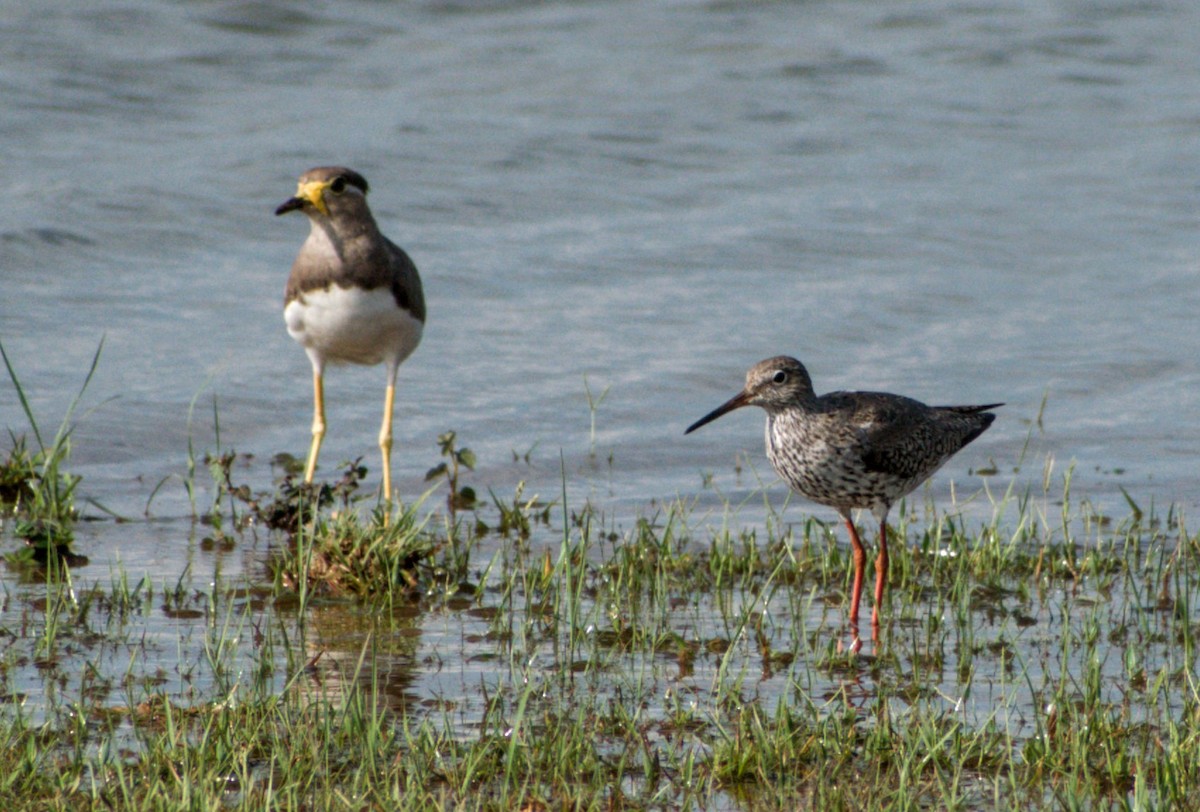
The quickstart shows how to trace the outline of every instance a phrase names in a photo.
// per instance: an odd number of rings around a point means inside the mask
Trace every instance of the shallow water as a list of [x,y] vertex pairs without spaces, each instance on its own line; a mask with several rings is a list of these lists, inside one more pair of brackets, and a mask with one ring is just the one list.
[[[81,524],[76,546],[92,560],[79,577],[104,581],[119,568],[159,585],[257,573],[262,551],[201,548],[183,484],[190,439],[200,454],[220,445],[250,455],[238,478],[267,488],[273,454],[306,452],[310,417],[309,363],[282,328],[281,288],[307,225],[271,214],[308,166],[344,162],[371,180],[373,208],[386,233],[409,250],[423,274],[430,316],[422,345],[400,372],[393,479],[407,499],[423,493],[438,434],[452,428],[481,461],[468,483],[509,494],[518,478],[548,497],[586,498],[620,527],[678,494],[717,507],[703,474],[736,503],[771,475],[761,452],[761,414],[735,414],[685,439],[682,429],[735,392],[748,365],[773,353],[795,354],[808,364],[818,389],[884,389],[938,402],[1006,402],[999,421],[933,481],[937,499],[980,482],[968,472],[996,461],[993,489],[1039,487],[1046,456],[1104,511],[1125,511],[1121,486],[1142,503],[1195,505],[1194,459],[1200,451],[1196,230],[1200,157],[1200,8],[1171,2],[928,2],[901,10],[866,3],[337,3],[297,10],[272,2],[61,4],[48,11],[7,2],[0,27],[6,202],[1,220],[0,337],[45,432],[52,433],[104,339],[98,370],[77,417],[70,470],[83,476],[79,494],[131,519],[149,510],[154,522]],[[329,373],[325,468],[362,455],[377,482],[375,439],[383,391],[382,370],[342,368]],[[0,384],[0,425],[19,435],[29,430],[11,384]],[[587,389],[599,396],[593,447]]]

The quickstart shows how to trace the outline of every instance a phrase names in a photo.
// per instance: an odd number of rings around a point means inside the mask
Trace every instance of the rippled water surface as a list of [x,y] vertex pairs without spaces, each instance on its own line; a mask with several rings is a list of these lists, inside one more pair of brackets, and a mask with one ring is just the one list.
[[[999,421],[937,476],[932,493],[946,500],[952,480],[975,488],[972,470],[996,463],[995,487],[1038,485],[1047,455],[1104,509],[1124,511],[1124,496],[1190,509],[1200,498],[1193,472],[1200,451],[1197,220],[1200,213],[1200,5],[1183,2],[989,2],[769,3],[247,2],[3,3],[0,140],[5,203],[0,219],[0,338],[46,431],[55,428],[103,339],[99,368],[78,412],[70,470],[83,476],[79,495],[135,519],[150,505],[151,523],[82,525],[76,541],[97,578],[119,564],[156,582],[259,567],[254,552],[198,549],[183,481],[190,442],[202,453],[220,445],[252,456],[238,476],[266,488],[273,454],[306,452],[312,405],[308,361],[282,327],[282,286],[307,225],[271,214],[310,165],[346,163],[370,179],[372,206],[386,233],[409,250],[423,274],[430,318],[421,347],[402,368],[396,415],[395,483],[408,499],[423,492],[438,434],[452,428],[480,459],[473,484],[556,495],[565,487],[621,524],[679,494],[717,505],[703,475],[736,501],[770,473],[761,450],[761,414],[737,413],[685,439],[682,428],[736,392],[750,363],[783,352],[805,360],[819,389],[887,389],[937,403],[1006,401]],[[382,370],[339,367],[327,376],[330,427],[322,458],[328,465],[363,455],[375,482]],[[0,425],[19,436],[29,429],[8,376],[0,384]]]

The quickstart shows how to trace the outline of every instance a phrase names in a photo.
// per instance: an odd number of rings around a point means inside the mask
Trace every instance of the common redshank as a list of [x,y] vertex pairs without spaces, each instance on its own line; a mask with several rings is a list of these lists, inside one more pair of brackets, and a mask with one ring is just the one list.
[[750,405],[762,407],[767,413],[765,436],[767,456],[776,472],[798,493],[816,503],[834,508],[845,522],[853,550],[855,571],[849,621],[856,628],[867,555],[850,514],[854,508],[869,509],[881,526],[872,619],[873,638],[878,639],[879,615],[888,572],[887,517],[891,505],[921,484],[957,452],[988,428],[996,416],[987,411],[1003,403],[969,406],[929,406],[901,395],[873,392],[835,392],[817,396],[806,368],[795,358],[780,356],[761,361],[748,371],[743,391],[687,428],[687,434],[733,410]]
[[342,166],[312,168],[301,176],[296,194],[275,209],[278,216],[298,209],[308,216],[311,229],[295,260],[285,289],[284,316],[289,335],[305,348],[313,368],[314,410],[312,441],[305,470],[305,482],[312,482],[326,426],[324,405],[323,376],[326,363],[385,364],[387,377],[383,418],[378,443],[382,453],[382,484],[384,499],[391,499],[390,453],[392,446],[392,418],[398,366],[416,349],[421,337],[426,316],[422,285],[416,267],[406,252],[382,235],[366,202],[368,183],[362,175]]

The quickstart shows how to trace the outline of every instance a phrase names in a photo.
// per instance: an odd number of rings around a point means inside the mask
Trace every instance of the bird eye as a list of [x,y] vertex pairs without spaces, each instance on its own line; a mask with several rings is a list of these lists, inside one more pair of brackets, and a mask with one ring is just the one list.
[[338,176],[329,185],[329,189],[335,194],[342,194],[346,188],[346,181],[344,177]]
[[786,382],[787,378],[787,374],[784,370],[776,371],[773,377],[773,382],[779,384]]

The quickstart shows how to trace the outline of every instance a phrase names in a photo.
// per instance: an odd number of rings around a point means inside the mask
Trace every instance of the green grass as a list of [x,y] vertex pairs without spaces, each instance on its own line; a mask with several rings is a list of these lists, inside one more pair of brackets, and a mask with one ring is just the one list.
[[[430,545],[406,576],[348,590],[357,600],[311,605],[302,624],[287,581],[259,585],[261,600],[246,600],[244,587],[224,586],[173,605],[209,627],[191,670],[196,691],[174,692],[136,672],[108,675],[86,655],[47,668],[46,715],[35,724],[14,700],[0,727],[0,796],[27,808],[364,808],[775,808],[811,805],[824,809],[1097,807],[1190,808],[1200,801],[1193,603],[1198,595],[1196,539],[1134,524],[1084,540],[998,534],[991,525],[966,533],[959,517],[941,516],[897,547],[895,576],[880,646],[864,656],[841,655],[833,648],[848,585],[846,555],[824,525],[806,520],[779,537],[694,524],[692,507],[678,503],[622,532],[597,525],[587,511],[566,515],[556,547],[497,545],[473,582],[447,577],[448,540],[402,516],[387,526],[320,516],[315,534],[348,535],[368,559],[397,537],[416,532]],[[159,597],[147,586],[117,582],[79,594],[67,582],[49,583],[43,625],[9,633],[9,661],[21,652],[55,662],[86,640],[124,641]],[[489,663],[479,695],[395,704],[381,662],[419,669],[413,619],[445,615],[474,630],[459,656]],[[332,605],[357,621],[356,631],[336,645],[313,640]],[[242,641],[252,628],[262,641],[248,648]]]
[[[262,564],[237,578],[185,572],[161,585],[129,575],[117,561],[106,581],[63,567],[54,576],[5,586],[0,614],[0,800],[14,809],[867,809],[1184,809],[1200,807],[1200,705],[1195,608],[1200,600],[1200,543],[1173,508],[1163,513],[1125,493],[1128,516],[1111,518],[1071,492],[1071,473],[1047,470],[1036,488],[993,494],[980,479],[948,505],[915,498],[895,511],[892,568],[879,643],[854,656],[841,651],[851,574],[848,546],[838,525],[787,499],[781,488],[708,512],[689,499],[660,504],[625,524],[573,495],[565,476],[552,500],[530,492],[525,481],[487,500],[422,499],[388,509],[360,494],[361,466],[350,463],[338,481],[306,488],[286,475],[265,493],[234,483],[234,453],[217,451],[207,459],[217,492],[201,526],[210,542],[245,551]],[[474,457],[435,470],[440,489],[461,495]],[[448,462],[461,450],[450,433],[439,438],[438,455]]]
[[73,526],[78,515],[73,496],[80,479],[64,471],[70,455],[74,414],[96,370],[103,346],[101,341],[94,355],[88,372],[77,394],[70,404],[53,439],[48,442],[44,439],[37,419],[6,351],[0,342],[0,354],[17,397],[27,418],[37,446],[36,451],[29,451],[25,436],[10,432],[11,445],[7,459],[0,463],[0,508],[16,518],[15,534],[29,543],[20,559],[42,563],[55,552],[66,553],[73,538]]

